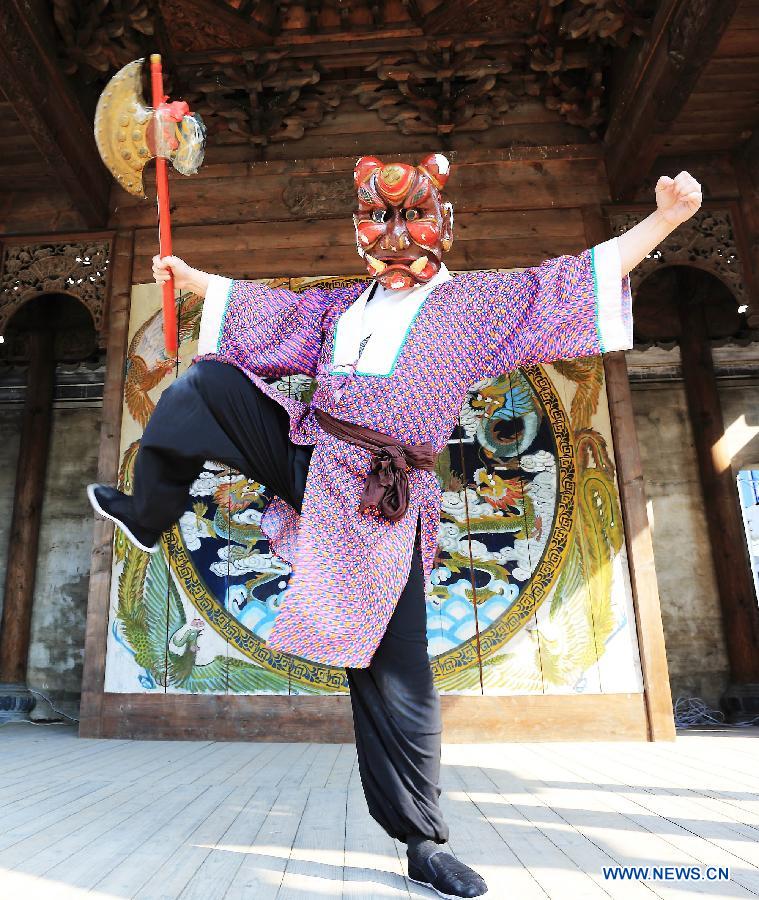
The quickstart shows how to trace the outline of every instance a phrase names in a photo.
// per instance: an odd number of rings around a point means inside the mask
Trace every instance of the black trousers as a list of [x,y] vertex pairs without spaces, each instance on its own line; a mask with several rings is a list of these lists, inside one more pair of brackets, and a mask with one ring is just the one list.
[[[208,459],[222,462],[262,484],[300,511],[312,448],[296,445],[289,440],[289,417],[287,411],[257,388],[239,369],[218,361],[200,360],[163,392],[144,432],[135,463],[131,513],[142,526],[161,532],[172,525],[186,509],[189,488]],[[440,698],[430,670],[427,642],[424,579],[417,534],[410,575],[379,646],[368,668],[345,668],[350,692],[360,776],[370,814],[390,836],[405,841],[413,833],[444,844],[450,835],[439,805],[441,734]]]

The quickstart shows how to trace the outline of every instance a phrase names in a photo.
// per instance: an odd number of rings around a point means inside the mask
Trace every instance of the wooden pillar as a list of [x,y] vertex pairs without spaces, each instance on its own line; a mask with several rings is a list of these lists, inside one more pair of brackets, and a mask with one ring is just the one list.
[[747,312],[748,325],[752,328],[759,328],[759,130],[754,130],[752,137],[741,150],[733,153],[732,160],[738,191],[738,215],[736,219],[736,237],[744,261],[743,272],[749,298],[749,308]]
[[48,456],[55,375],[54,330],[30,331],[30,359],[16,477],[15,490],[5,582],[4,606],[0,631],[0,683],[25,686],[42,505]]
[[681,327],[680,344],[684,384],[698,462],[707,523],[723,618],[732,680],[738,684],[759,683],[759,611],[754,593],[735,479],[725,438],[722,413],[702,302],[704,291],[708,289],[693,269],[679,268],[678,273],[678,296]]
[[[115,484],[118,478],[123,395],[131,297],[134,236],[132,231],[117,232],[111,251],[112,270],[106,323],[107,335],[107,352],[98,467],[98,481]],[[102,517],[95,516],[88,599],[79,733],[81,737],[100,737],[102,733],[102,714],[108,629],[113,541],[113,525]]]
[[[624,353],[619,351],[604,354],[605,381],[614,446],[614,451],[631,583],[650,740],[675,740],[675,729],[665,643],[652,540],[647,513],[644,479],[632,405],[632,398]],[[611,232],[608,221],[598,206],[582,207],[586,238],[589,246],[608,240]]]

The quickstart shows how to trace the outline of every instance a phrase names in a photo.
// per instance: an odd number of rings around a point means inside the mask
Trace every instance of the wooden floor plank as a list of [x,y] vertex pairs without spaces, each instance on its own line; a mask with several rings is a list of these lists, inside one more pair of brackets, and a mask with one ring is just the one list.
[[[721,758],[719,766],[713,766],[710,772],[702,772],[695,778],[693,769],[678,758],[656,756],[653,761],[661,783],[656,788],[662,793],[687,797],[695,807],[699,807],[733,824],[734,829],[754,840],[759,840],[759,788],[752,790],[746,786],[743,790],[735,791],[735,779],[729,774],[730,768]],[[625,763],[628,779],[640,783],[636,775],[644,776],[650,769],[651,761],[642,762],[639,756],[624,752],[621,758]],[[735,821],[736,815],[740,815],[740,822]]]
[[[390,838],[370,816],[364,799],[354,745],[81,740],[72,728],[23,730],[9,726],[7,743],[0,728],[0,899],[109,900],[134,897],[145,900],[292,900],[339,897],[363,900],[433,897],[431,891],[408,880],[404,843]],[[758,728],[739,734],[682,734],[674,743],[638,744],[628,742],[444,745],[441,806],[450,827],[450,850],[486,877],[493,900],[516,897],[525,900],[601,898],[759,897],[759,768],[752,765],[759,756]],[[730,882],[609,881],[603,878],[604,864],[634,865],[730,865]]]
[[342,744],[334,764],[327,777],[323,786],[330,787],[349,785],[352,771],[357,765],[357,758],[355,745],[351,744]]
[[225,900],[274,900],[278,896],[284,873],[308,797],[309,790],[298,786],[287,785],[280,790],[261,827],[248,847],[243,860],[229,886]]
[[12,839],[12,844],[0,853],[0,866],[12,867],[22,864],[26,871],[42,874],[55,864],[86,847],[92,842],[98,842],[111,831],[117,829],[133,815],[162,803],[163,798],[202,775],[207,764],[203,758],[197,756],[177,770],[173,757],[165,762],[165,768],[160,768],[157,760],[152,778],[143,779],[136,788],[134,782],[121,787],[117,781],[110,792],[106,788],[101,796],[85,797],[80,809],[54,808],[29,827],[3,838],[6,842]]
[[[665,748],[652,744],[650,754],[652,759],[679,760],[683,766],[707,775],[724,770],[729,770],[731,777],[739,776],[745,785],[754,790],[759,789],[759,774],[749,758],[741,754],[735,754],[731,749],[733,742],[717,736],[705,740],[706,744],[695,737],[678,737],[675,745]],[[759,744],[753,744],[756,756],[759,756]]]
[[[303,787],[309,787],[324,788],[338,757],[341,744],[324,744],[315,746],[311,756],[311,765],[299,784]],[[344,789],[344,784],[339,786]]]
[[[548,896],[553,897],[567,896],[589,898],[609,897],[609,890],[600,883],[595,873],[603,865],[613,864],[614,860],[583,839],[551,805],[549,800],[532,790],[533,774],[511,762],[509,768],[485,763],[480,766],[489,781],[490,792],[496,791],[510,809],[504,817],[498,809],[483,802],[482,807],[487,811],[490,823],[511,826],[503,836]],[[640,887],[632,882],[620,885],[620,897],[642,897]],[[514,755],[523,758],[531,754],[529,749],[524,753]]]
[[[200,824],[185,841],[164,842],[164,852],[158,860],[158,864],[146,865],[143,855],[133,861],[133,865],[139,866],[143,876],[134,896],[144,898],[174,897],[196,884],[198,872],[207,856],[213,852],[214,846],[243,812],[250,818],[251,810],[258,816],[265,815],[271,805],[272,797],[276,795],[276,789],[261,787],[255,771],[249,771],[247,782],[239,782],[233,778],[227,779],[226,784],[231,790],[223,802],[208,819]],[[229,858],[230,880],[241,860],[239,854],[225,854]],[[201,878],[198,884],[208,891],[221,882]],[[110,879],[102,884],[111,887]]]
[[98,885],[102,890],[119,895],[153,897],[165,896],[176,897],[196,881],[198,871],[218,840],[222,837],[246,806],[261,788],[258,770],[254,764],[256,757],[254,745],[227,744],[231,754],[236,754],[236,767],[231,769],[231,762],[219,771],[226,774],[217,786],[225,791],[216,807],[204,817],[193,816],[191,820],[182,823],[182,827],[161,834],[160,849],[147,842],[121,863],[119,872],[114,871]]
[[[564,758],[579,779],[594,777],[604,781],[603,799],[608,803],[623,803],[628,800],[629,816],[650,830],[655,830],[665,843],[675,848],[680,855],[680,864],[723,866],[730,866],[732,881],[691,886],[694,893],[706,893],[712,896],[745,896],[759,894],[759,869],[752,860],[747,860],[745,855],[756,856],[754,838],[750,836],[742,841],[735,839],[735,831],[729,826],[738,824],[706,818],[701,809],[692,805],[688,799],[665,793],[657,786],[662,779],[657,760],[653,759],[647,787],[645,775],[630,777],[630,766],[618,759],[596,754],[591,768],[572,753]],[[648,861],[648,865],[666,858],[666,853]],[[670,896],[677,896],[677,889],[672,886]],[[668,890],[662,886],[662,894]]]
[[[207,853],[188,880],[182,891],[167,896],[177,896],[184,900],[223,900],[244,859],[248,848],[270,812],[278,794],[278,789],[257,786],[253,794],[238,810],[226,831],[204,845],[193,849],[206,849]],[[161,895],[141,891],[137,896],[142,900],[160,900]],[[163,887],[165,896],[168,883],[159,871],[156,875],[155,882]]]
[[[563,764],[585,788],[592,778],[604,783],[598,793],[606,806],[619,809],[632,822],[659,838],[659,844],[650,844],[650,854],[638,860],[630,859],[627,864],[658,865],[673,862],[683,865],[720,866],[730,865],[733,878],[730,883],[720,882],[691,884],[689,889],[694,893],[706,893],[712,896],[746,896],[756,892],[751,884],[752,876],[751,870],[741,869],[742,861],[729,856],[724,850],[683,826],[682,822],[667,815],[653,814],[650,805],[646,801],[647,791],[639,789],[643,778],[631,779],[629,775],[630,767],[626,760],[619,757],[619,747],[611,758],[601,753],[594,754],[592,766],[572,749],[564,756]],[[663,896],[681,896],[681,887],[658,882],[654,889]],[[652,768],[648,776],[653,784],[661,780],[661,776],[652,757]],[[674,849],[679,856],[673,861],[668,846]],[[605,832],[606,840],[614,840],[612,832]],[[632,788],[627,781],[638,781]],[[541,747],[538,755],[545,756]]]
[[[30,838],[35,843],[55,840],[55,832],[60,832],[62,826],[64,834],[76,837],[81,825],[101,815],[107,815],[113,807],[118,815],[123,812],[123,803],[140,803],[140,792],[154,784],[163,785],[170,768],[160,769],[158,761],[152,761],[153,770],[138,782],[130,781],[122,782],[116,778],[99,782],[90,782],[90,792],[78,790],[75,800],[70,798],[68,802],[61,802],[61,794],[55,794],[37,801],[26,810],[23,817],[4,819],[5,827],[0,837],[0,864],[8,864],[10,859],[28,851]],[[176,758],[163,762],[166,767],[176,768]],[[55,850],[59,851],[61,845],[58,841]],[[191,752],[193,747],[188,747],[187,757]],[[75,780],[72,785],[76,786],[81,783]],[[145,802],[150,803],[150,794]],[[76,826],[71,826],[75,818]]]
[[[181,806],[179,813],[168,818],[162,817],[159,829],[141,834],[142,841],[134,844],[130,852],[92,886],[116,897],[131,897],[144,888],[147,880],[169,860],[174,860],[173,865],[164,870],[161,887],[166,896],[176,897],[193,877],[209,850],[206,844],[216,840],[227,828],[239,810],[233,799],[238,790],[227,784],[217,786],[205,786],[199,796],[191,797],[188,803]],[[245,802],[256,788],[249,788],[244,797]]]
[[352,900],[373,900],[377,898],[408,898],[410,892],[396,841],[384,832],[370,816],[363,792],[360,788],[350,788],[346,794],[346,815],[349,826],[346,830],[343,863],[343,896]]
[[289,765],[281,767],[281,771],[277,778],[277,784],[281,786],[304,786],[303,783],[318,756],[322,745],[310,744],[296,745],[301,751]]
[[261,766],[258,772],[259,783],[280,786],[293,785],[297,786],[310,765],[313,757],[313,745],[305,743],[276,744],[277,752]]
[[327,896],[339,896],[342,890],[347,796],[345,788],[319,788],[311,787],[291,849],[283,877],[279,896],[280,900],[310,900],[314,895]]
[[[21,777],[15,784],[8,784],[4,779],[0,779],[0,815],[4,814],[5,807],[19,797],[35,797],[62,784],[68,784],[82,777],[92,777],[93,767],[83,762],[62,768],[49,770],[44,780],[35,778],[30,782],[30,776]],[[138,745],[130,750],[122,760],[115,760],[111,757],[107,766],[100,763],[94,770],[99,778],[108,779],[117,774],[123,782],[140,776],[140,768],[154,756],[146,747]]]
[[[498,897],[517,896],[526,900],[544,900],[546,893],[512,847],[506,835],[486,813],[483,808],[488,797],[492,799],[498,795],[493,792],[493,785],[479,767],[464,765],[452,765],[448,768],[458,779],[458,789],[448,791],[440,801],[450,828],[449,848],[458,858],[463,860],[483,877],[487,883],[489,892]],[[502,811],[500,803],[497,810]]]
[[121,864],[123,860],[146,841],[151,841],[154,846],[160,846],[165,832],[171,832],[172,827],[194,817],[207,815],[219,802],[219,795],[225,794],[229,789],[179,784],[157,804],[151,804],[122,821],[117,828],[111,828],[94,842],[71,854],[44,873],[47,879],[64,880],[70,885],[90,889]]
[[68,766],[83,760],[97,764],[96,757],[101,756],[106,759],[111,753],[120,751],[123,747],[129,745],[112,746],[110,741],[83,741],[59,742],[51,750],[50,755],[38,757],[19,754],[13,762],[5,764],[3,770],[5,776],[24,776],[35,770],[39,765],[40,759],[44,759],[49,768],[55,768],[59,763],[64,763]]

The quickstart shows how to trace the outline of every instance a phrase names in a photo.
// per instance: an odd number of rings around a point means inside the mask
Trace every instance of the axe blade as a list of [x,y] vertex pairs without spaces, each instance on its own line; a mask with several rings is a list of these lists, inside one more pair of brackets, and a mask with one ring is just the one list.
[[[145,61],[142,57],[127,64],[112,77],[100,97],[95,112],[94,129],[97,146],[102,160],[118,183],[129,193],[142,198],[146,197],[143,184],[143,171],[149,161],[158,156],[168,159],[177,171],[184,175],[196,174],[204,158],[206,131],[201,116],[190,113],[185,103],[161,104],[158,110],[146,104],[142,89],[142,69]],[[180,106],[185,111],[184,115],[175,112]]]
[[144,166],[155,156],[148,145],[148,132],[154,113],[153,108],[146,105],[143,94],[141,76],[144,58],[140,58],[127,64],[112,77],[100,97],[96,109],[94,125],[95,138],[101,158],[118,183],[131,194],[144,198],[143,175]]

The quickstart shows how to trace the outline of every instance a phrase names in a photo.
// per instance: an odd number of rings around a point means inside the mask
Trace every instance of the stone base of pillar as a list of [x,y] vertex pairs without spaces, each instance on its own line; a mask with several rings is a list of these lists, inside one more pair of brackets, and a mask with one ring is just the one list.
[[751,721],[759,724],[759,684],[731,684],[721,698],[721,703],[726,714],[726,720],[732,724],[745,724]]
[[24,684],[0,683],[0,722],[19,720],[29,720],[29,715],[36,702],[34,695],[30,692]]

